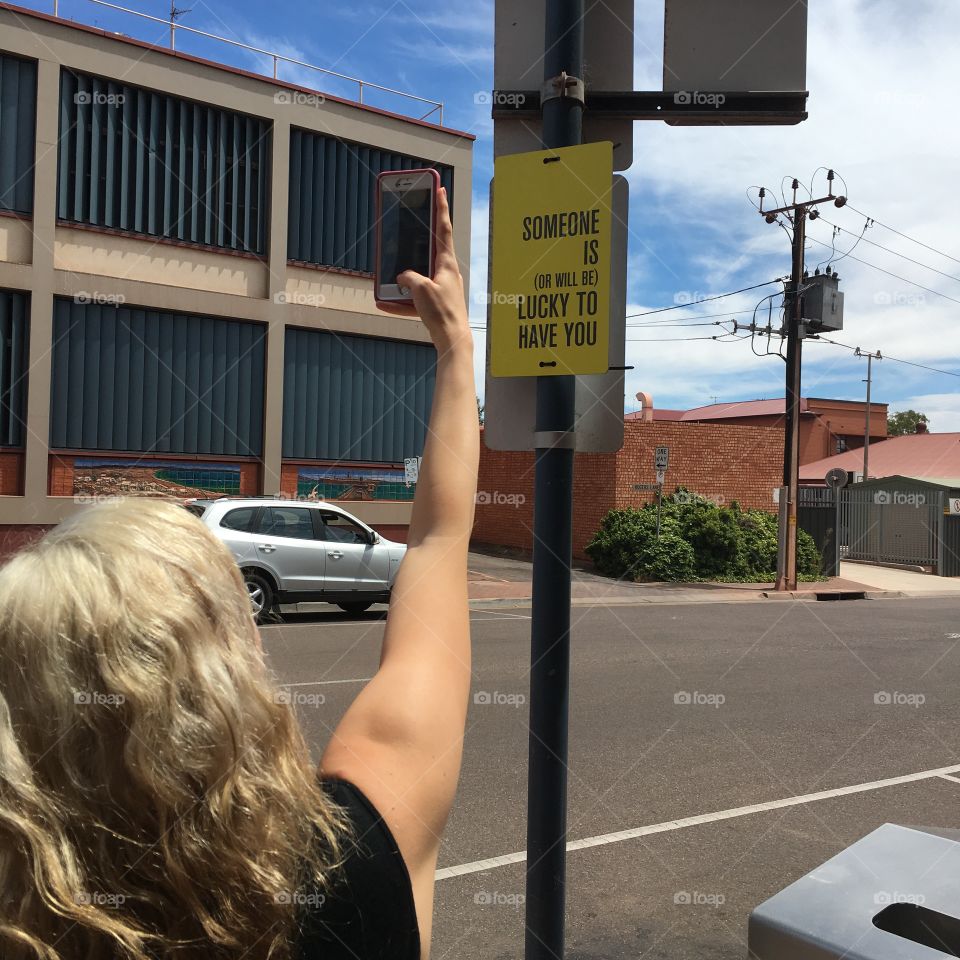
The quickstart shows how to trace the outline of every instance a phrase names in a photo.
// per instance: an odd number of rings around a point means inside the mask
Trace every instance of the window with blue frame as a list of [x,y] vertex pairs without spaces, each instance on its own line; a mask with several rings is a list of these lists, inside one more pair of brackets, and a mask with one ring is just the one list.
[[305,130],[293,128],[291,132],[288,225],[288,260],[368,273],[373,273],[375,256],[375,182],[379,172],[430,167],[437,170],[452,205],[453,191],[453,167]]
[[257,457],[262,453],[266,334],[264,325],[241,321],[55,298],[51,380],[50,447],[55,449],[197,454]]
[[0,447],[22,447],[25,440],[26,379],[28,360],[29,293],[0,289]]
[[0,59],[0,210],[13,213],[32,214],[33,207],[37,69],[36,62],[1,54]]
[[406,458],[422,455],[434,389],[436,350],[431,344],[397,341],[288,327],[285,336],[282,457],[294,460],[353,461],[400,464]]
[[62,220],[261,255],[266,251],[271,123],[261,119],[65,68],[61,70],[57,216]]

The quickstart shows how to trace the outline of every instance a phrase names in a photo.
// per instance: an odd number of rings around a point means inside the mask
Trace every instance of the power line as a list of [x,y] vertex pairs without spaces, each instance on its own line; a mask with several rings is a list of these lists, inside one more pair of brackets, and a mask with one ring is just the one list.
[[[909,262],[930,270],[956,282],[960,282],[960,277],[955,276],[939,270],[929,265],[911,258],[874,241],[867,239],[861,234],[860,238],[869,244],[908,261]],[[835,228],[838,231],[851,233],[853,232],[832,223],[821,216],[819,219]]]
[[[869,266],[894,278],[926,291],[955,303],[960,304],[960,299],[955,298],[893,273],[877,265],[853,256],[849,258],[868,266]],[[813,237],[807,237],[814,242],[826,247],[828,244]]]
[[671,338],[627,338],[626,342],[630,343],[639,342],[652,342],[656,343],[669,342],[684,342],[703,341],[710,340],[725,343],[732,342],[732,340],[740,340],[751,339],[748,337],[741,337],[736,335],[731,332],[709,336],[702,336]]
[[[888,360],[908,365],[940,374],[960,377],[960,372],[944,370],[927,365],[895,357],[883,352],[883,361]],[[847,349],[855,352],[858,348],[818,335],[812,339]]]
[[682,321],[689,321],[705,320],[718,317],[728,317],[743,314],[747,314],[751,312],[748,308],[744,310],[737,310],[725,311],[717,314],[699,315],[692,315],[688,317],[670,318],[670,319],[650,321],[642,321],[634,323],[627,323],[626,327],[642,327],[660,325],[675,324],[680,325]]
[[723,294],[708,297],[682,304],[677,304],[673,306],[660,308],[639,313],[631,314],[627,315],[627,319],[655,314],[677,309],[686,308],[698,304],[721,299],[752,290],[775,283],[781,283],[785,278],[779,277],[774,279]]
[[[960,264],[960,259],[944,252],[895,229],[875,218],[870,218],[875,223],[887,230],[894,233],[935,253]],[[862,216],[868,216],[857,209],[847,202],[847,208]]]

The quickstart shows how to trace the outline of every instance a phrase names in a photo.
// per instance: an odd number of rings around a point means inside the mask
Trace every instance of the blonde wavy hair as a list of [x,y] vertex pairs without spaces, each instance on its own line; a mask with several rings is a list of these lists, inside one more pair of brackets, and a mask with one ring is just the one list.
[[7,960],[274,958],[291,956],[299,906],[323,889],[338,858],[344,820],[323,791],[293,711],[269,679],[241,575],[228,551],[195,516],[173,502],[123,498],[87,508],[0,568],[0,955]]

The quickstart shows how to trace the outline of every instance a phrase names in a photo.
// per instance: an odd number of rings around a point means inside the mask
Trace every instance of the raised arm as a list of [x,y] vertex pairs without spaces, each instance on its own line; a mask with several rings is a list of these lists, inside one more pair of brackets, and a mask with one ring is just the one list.
[[[429,330],[437,351],[436,386],[408,537],[408,548],[393,588],[378,672],[353,702],[336,729],[321,761],[322,772],[352,781],[372,800],[393,832],[412,876],[424,957],[428,956],[431,930],[434,877],[441,836],[452,804],[459,774],[471,673],[471,659],[467,594],[467,550],[473,519],[479,452],[479,437],[471,336],[445,192],[438,195],[438,251],[433,280],[407,270],[397,280],[410,288],[417,312]],[[409,308],[393,306],[391,312],[411,315]]]

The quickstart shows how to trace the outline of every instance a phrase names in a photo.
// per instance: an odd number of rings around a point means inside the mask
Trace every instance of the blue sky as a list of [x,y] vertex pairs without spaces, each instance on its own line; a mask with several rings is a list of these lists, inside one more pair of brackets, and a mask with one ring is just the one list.
[[[744,322],[769,287],[696,307],[691,301],[760,283],[790,271],[789,240],[780,228],[764,224],[746,197],[751,184],[779,191],[784,175],[809,184],[817,167],[834,167],[846,182],[851,207],[825,210],[821,222],[811,226],[806,259],[811,268],[831,253],[831,221],[843,230],[835,240],[839,257],[864,233],[852,255],[836,263],[845,293],[845,329],[837,341],[959,374],[960,242],[952,226],[957,221],[956,159],[960,152],[960,128],[944,120],[945,92],[957,88],[955,60],[943,53],[960,45],[960,25],[952,0],[918,0],[908,8],[892,0],[835,0],[810,11],[808,73],[810,120],[791,128],[674,128],[652,122],[634,124],[634,163],[631,171],[628,314],[676,305],[683,308],[632,321],[649,325],[628,327],[626,409],[635,409],[634,392],[651,391],[657,406],[684,408],[712,402],[783,396],[784,364],[775,357],[755,357],[748,340],[722,343],[688,338],[719,332],[714,327],[686,325],[736,318]],[[182,23],[363,79],[445,102],[444,124],[475,133],[471,318],[481,324],[485,314],[478,295],[486,290],[487,185],[492,175],[492,120],[477,95],[492,88],[493,6],[492,0],[323,4],[316,12],[298,3],[184,0]],[[885,359],[874,365],[874,399],[901,410],[911,406],[929,413],[933,431],[960,430],[960,379]],[[805,395],[862,399],[866,363],[840,347],[810,343],[803,354]],[[636,0],[635,88],[661,88],[663,0]],[[60,0],[60,15],[166,45],[169,29],[82,0]],[[262,72],[273,70],[269,59],[183,34],[177,45],[188,52]],[[355,87],[290,66],[281,69],[281,77],[350,97]],[[163,2],[130,2],[129,6],[157,17],[168,15]],[[370,101],[409,113],[399,100]],[[821,168],[812,187],[821,195],[826,182]],[[478,373],[482,371],[483,333],[478,333]],[[884,224],[930,246],[922,247],[887,229]],[[53,4],[26,4],[49,13]]]

